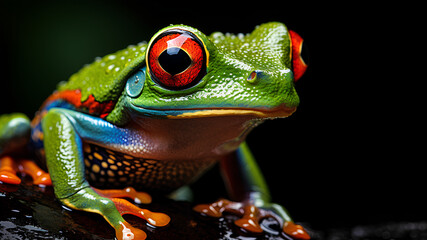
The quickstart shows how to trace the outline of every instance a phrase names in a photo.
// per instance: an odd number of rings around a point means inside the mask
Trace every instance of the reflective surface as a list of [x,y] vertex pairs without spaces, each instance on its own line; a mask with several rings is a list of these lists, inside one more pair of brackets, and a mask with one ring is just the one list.
[[[41,188],[32,185],[24,178],[23,183],[19,187],[0,183],[0,239],[94,239],[99,240],[114,239],[114,231],[99,215],[64,208],[54,197],[52,187]],[[233,222],[238,217],[229,215],[224,218],[216,219],[201,216],[192,210],[193,204],[186,202],[174,201],[161,197],[155,196],[153,203],[140,205],[156,212],[161,209],[171,216],[173,220],[167,227],[155,228],[147,225],[144,221],[132,216],[125,216],[126,220],[136,227],[143,229],[151,240],[170,239],[201,239],[212,240],[216,239],[227,240],[271,240],[286,239],[277,235],[278,227],[272,219],[267,219],[262,222],[262,227],[266,232],[259,235],[251,235],[243,232],[234,226]],[[312,239],[398,239],[427,239],[427,221],[419,222],[396,222],[378,223],[370,225],[357,225],[350,227],[342,227],[330,229],[314,230],[305,224],[304,225],[310,232]]]

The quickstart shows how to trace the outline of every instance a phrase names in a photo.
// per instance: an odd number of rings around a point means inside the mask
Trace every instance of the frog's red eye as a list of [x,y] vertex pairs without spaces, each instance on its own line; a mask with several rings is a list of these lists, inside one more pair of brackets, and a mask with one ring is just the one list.
[[307,53],[306,55],[307,50],[304,46],[303,43],[303,39],[295,32],[291,30],[289,31],[292,43],[292,65],[294,76],[294,80],[295,82],[299,80],[305,72],[307,68],[307,64],[304,60],[303,57],[307,59]]
[[148,51],[147,62],[150,74],[152,79],[161,86],[167,89],[174,90],[178,90],[191,87],[197,84],[203,77],[206,73],[206,55],[204,47],[201,41],[191,32],[179,29],[171,29],[162,33],[152,42]]

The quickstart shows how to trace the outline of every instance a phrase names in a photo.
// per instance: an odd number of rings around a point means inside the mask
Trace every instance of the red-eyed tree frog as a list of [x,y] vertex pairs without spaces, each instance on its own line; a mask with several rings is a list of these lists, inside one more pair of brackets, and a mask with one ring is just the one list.
[[[250,232],[262,232],[259,222],[266,217],[275,217],[283,228],[283,233],[295,239],[310,239],[309,235],[302,226],[295,224],[285,209],[279,205],[272,203],[267,185],[245,141],[246,136],[255,127],[267,119],[288,117],[296,110],[299,100],[294,84],[303,74],[307,66],[301,56],[303,38],[281,23],[272,22],[257,26],[253,32],[248,34],[225,34],[216,32],[208,36],[196,29],[185,25],[172,25],[159,30],[148,43],[144,42],[95,60],[70,77],[69,81],[60,83],[57,90],[44,102],[32,121],[22,114],[16,113],[0,116],[0,181],[6,184],[20,184],[21,180],[17,175],[21,172],[31,175],[35,184],[53,185],[55,195],[61,203],[70,208],[100,214],[115,230],[117,239],[146,239],[146,233],[132,226],[121,217],[125,214],[132,214],[144,219],[151,225],[161,227],[172,221],[167,214],[142,209],[123,198],[129,198],[138,204],[151,202],[151,197],[147,192],[154,191],[168,194],[194,181],[214,164],[219,162],[231,195],[240,198],[234,201],[222,199],[212,203],[194,206],[194,210],[209,216],[220,217],[224,212],[242,215],[234,224]],[[36,164],[31,159],[33,155],[24,154],[29,148],[40,161]]]

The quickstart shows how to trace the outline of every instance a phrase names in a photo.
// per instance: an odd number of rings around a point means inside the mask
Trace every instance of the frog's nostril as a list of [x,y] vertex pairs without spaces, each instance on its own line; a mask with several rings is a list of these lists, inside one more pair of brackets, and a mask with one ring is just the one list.
[[254,70],[256,71],[252,71],[248,77],[247,80],[250,83],[255,83],[255,82],[257,78],[257,76],[262,72],[259,70]]

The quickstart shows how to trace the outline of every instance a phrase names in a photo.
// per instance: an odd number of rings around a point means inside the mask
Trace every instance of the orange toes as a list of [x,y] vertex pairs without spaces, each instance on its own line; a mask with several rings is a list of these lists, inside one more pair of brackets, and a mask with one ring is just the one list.
[[227,210],[228,204],[229,206],[232,202],[225,199],[221,199],[211,204],[201,204],[197,205],[192,209],[195,211],[206,215],[212,217],[217,217],[215,218],[221,217],[223,212]]
[[[243,213],[242,217],[233,223],[238,226],[247,231],[255,233],[262,233],[263,231],[259,223],[263,218],[278,216],[271,210],[259,208],[254,205],[246,203],[242,203],[229,201],[224,199],[221,199],[211,204],[202,204],[198,205],[193,208],[196,211],[212,217],[220,217],[225,212],[240,215]],[[288,221],[284,223],[283,229],[282,229],[285,234],[294,239],[308,240],[310,237],[306,230],[300,225]]]
[[50,175],[38,167],[33,161],[29,160],[21,160],[19,166],[20,171],[25,173],[31,176],[33,180],[33,184],[38,185],[40,185],[51,186],[52,184],[51,180]]
[[24,159],[17,160],[13,159],[9,156],[5,156],[0,159],[0,181],[11,184],[21,184],[21,179],[17,176],[17,172],[27,174],[31,176],[33,180],[33,184],[49,186],[52,185],[51,179],[49,174],[45,172],[36,165],[33,161]]
[[215,217],[217,218],[222,216],[222,212],[220,209],[220,207],[211,205],[212,204],[199,204],[193,208],[194,211],[205,214],[206,215],[211,217]]
[[104,190],[93,188],[98,194],[104,197],[111,198],[128,198],[132,199],[135,203],[139,204],[144,203],[142,204],[147,204],[151,203],[152,199],[150,195],[144,192],[139,192],[135,190],[135,189],[131,187],[128,187],[124,189],[108,189]]
[[211,217],[221,217],[224,212],[233,213],[239,215],[243,213],[242,218],[235,221],[234,223],[238,226],[247,231],[252,232],[259,233],[263,232],[263,231],[259,224],[260,220],[265,217],[259,210],[260,209],[250,204],[246,205],[238,202],[233,202],[225,199],[221,199],[211,204],[201,204],[194,207],[193,210]]
[[146,209],[142,209],[136,206],[128,201],[124,199],[115,198],[111,198],[120,214],[123,215],[127,214],[131,214],[140,218],[144,219],[150,224],[157,227],[161,227],[167,225],[170,221],[170,217],[167,215],[163,213],[152,212]]
[[242,218],[238,220],[235,221],[235,224],[240,227],[248,231],[256,233],[262,233],[263,229],[260,227],[259,222],[261,217],[259,209],[253,205],[248,205],[244,207],[244,214]]

